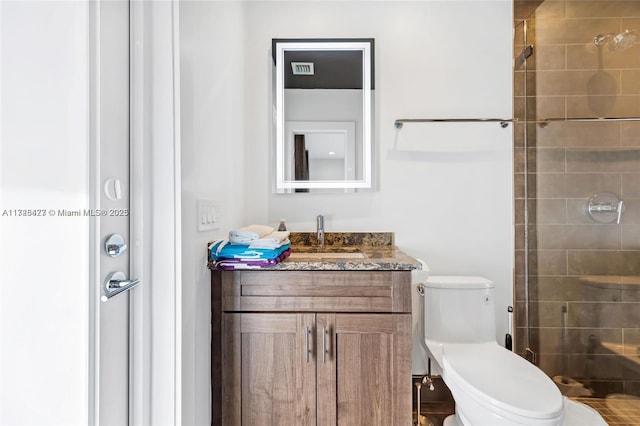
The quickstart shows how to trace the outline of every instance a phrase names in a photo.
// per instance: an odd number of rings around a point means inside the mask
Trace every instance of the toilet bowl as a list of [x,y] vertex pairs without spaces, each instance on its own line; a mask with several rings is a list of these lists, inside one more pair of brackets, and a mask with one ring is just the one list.
[[443,379],[453,395],[456,405],[456,414],[446,420],[445,426],[462,425],[466,426],[535,425],[545,426],[578,425],[606,425],[601,416],[589,407],[569,400],[562,396],[556,385],[546,374],[523,358],[499,345],[495,339],[494,284],[483,277],[445,277],[431,276],[423,283],[424,297],[424,335],[428,356],[440,367]]

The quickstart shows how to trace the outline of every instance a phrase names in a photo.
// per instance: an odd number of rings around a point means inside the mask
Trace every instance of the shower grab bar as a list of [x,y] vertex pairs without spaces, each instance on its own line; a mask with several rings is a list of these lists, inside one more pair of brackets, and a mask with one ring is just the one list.
[[397,129],[402,129],[404,123],[430,123],[434,122],[447,123],[474,122],[495,122],[499,123],[502,128],[508,127],[509,123],[516,122],[519,120],[515,118],[511,119],[503,118],[455,118],[453,119],[399,119],[395,120],[394,125]]
[[578,117],[573,118],[546,118],[540,121],[540,126],[545,127],[552,122],[611,122],[634,121],[640,121],[640,117]]

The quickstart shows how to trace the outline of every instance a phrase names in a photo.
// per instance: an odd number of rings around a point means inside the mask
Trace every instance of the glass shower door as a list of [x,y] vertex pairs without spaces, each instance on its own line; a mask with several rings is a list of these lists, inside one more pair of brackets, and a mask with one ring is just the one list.
[[640,418],[621,408],[640,409],[640,117],[640,1],[547,1],[515,2],[515,113],[521,121],[516,128],[515,164],[516,200],[516,350],[543,369],[567,396],[584,400],[602,412],[609,423],[640,424]]

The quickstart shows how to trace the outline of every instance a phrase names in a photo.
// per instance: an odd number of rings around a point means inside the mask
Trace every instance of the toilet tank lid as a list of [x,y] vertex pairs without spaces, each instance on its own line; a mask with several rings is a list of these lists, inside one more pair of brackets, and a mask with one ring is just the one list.
[[430,276],[424,284],[426,287],[435,288],[446,288],[469,289],[493,288],[495,283],[483,277],[475,276]]

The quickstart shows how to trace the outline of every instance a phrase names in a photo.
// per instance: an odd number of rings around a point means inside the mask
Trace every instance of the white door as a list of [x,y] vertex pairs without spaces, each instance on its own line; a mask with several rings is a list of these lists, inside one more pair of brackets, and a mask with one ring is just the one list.
[[131,276],[130,253],[130,222],[135,212],[130,211],[130,162],[129,158],[130,148],[130,36],[129,1],[125,0],[91,2],[92,41],[90,50],[92,59],[91,77],[92,97],[92,182],[93,188],[92,245],[94,264],[94,332],[94,406],[93,421],[100,425],[129,425],[130,372],[130,342],[133,336],[130,327],[131,297],[130,292],[140,282]]

